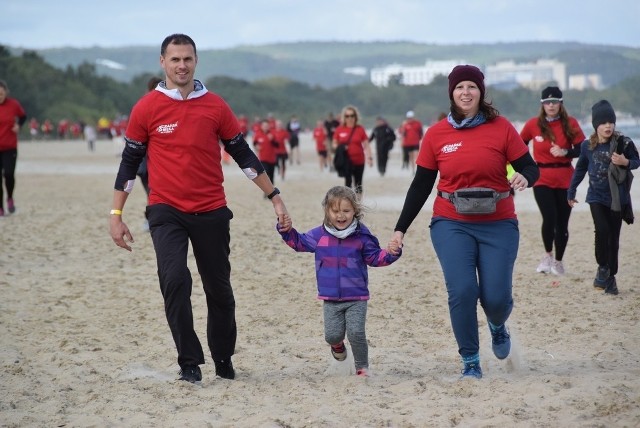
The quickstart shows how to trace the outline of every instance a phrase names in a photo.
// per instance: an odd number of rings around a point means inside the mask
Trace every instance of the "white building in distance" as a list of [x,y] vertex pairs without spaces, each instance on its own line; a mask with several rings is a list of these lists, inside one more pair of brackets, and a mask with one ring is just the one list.
[[494,65],[487,66],[485,70],[485,85],[490,86],[501,87],[507,89],[511,89],[517,87],[522,87],[534,90],[540,89],[554,81],[561,90],[567,89],[568,83],[565,64],[556,60],[540,59],[533,63],[516,63],[513,61],[507,61],[499,62]]
[[409,86],[418,85],[429,85],[437,75],[447,76],[454,67],[459,64],[465,64],[466,62],[462,60],[455,60],[433,61],[427,60],[423,66],[406,66],[398,64],[393,64],[378,68],[371,69],[371,81],[375,86],[382,87],[387,87],[391,81],[395,81],[400,84]]
[[[486,85],[505,90],[521,87],[533,90],[539,90],[550,84],[556,84],[561,90],[572,89],[582,90],[587,89],[603,89],[604,86],[600,74],[593,74],[567,75],[566,64],[556,60],[540,59],[534,62],[518,63],[512,60],[499,62],[493,65],[486,66],[483,70]],[[463,60],[451,60],[433,61],[427,60],[423,66],[407,66],[396,64],[371,69],[371,82],[377,87],[387,87],[391,81],[402,85],[429,85],[437,75],[447,76],[456,65],[468,63]]]

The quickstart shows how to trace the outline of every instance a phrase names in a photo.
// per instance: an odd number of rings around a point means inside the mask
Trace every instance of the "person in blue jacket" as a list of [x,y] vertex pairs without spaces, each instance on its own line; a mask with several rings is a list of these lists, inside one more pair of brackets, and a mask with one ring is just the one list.
[[323,224],[302,234],[292,227],[290,219],[286,216],[284,222],[278,225],[278,230],[286,244],[298,252],[314,252],[318,294],[318,299],[323,300],[323,308],[325,339],[330,346],[333,357],[340,362],[347,358],[347,349],[344,342],[345,333],[351,346],[357,375],[367,377],[369,364],[368,359],[368,347],[365,329],[367,302],[370,298],[367,266],[380,267],[392,264],[401,256],[401,249],[392,241],[387,249],[381,249],[378,240],[362,222],[364,208],[356,194],[352,189],[345,186],[335,186],[328,191],[322,202],[325,214]]
[[619,293],[615,276],[618,271],[618,260],[620,233],[623,219],[628,224],[633,223],[633,210],[631,204],[630,188],[633,177],[631,170],[636,169],[640,166],[640,161],[637,149],[632,140],[615,130],[616,116],[613,108],[607,100],[601,100],[592,106],[592,122],[595,132],[582,143],[580,153],[567,194],[568,202],[572,208],[577,202],[576,195],[577,187],[588,173],[589,183],[585,201],[589,204],[595,228],[595,256],[598,266],[593,285],[597,290],[603,290],[607,294],[615,295]]

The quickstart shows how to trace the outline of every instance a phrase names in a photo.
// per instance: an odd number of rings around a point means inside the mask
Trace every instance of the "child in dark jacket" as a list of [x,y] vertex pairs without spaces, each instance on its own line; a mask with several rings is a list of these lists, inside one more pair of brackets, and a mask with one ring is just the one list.
[[601,100],[592,106],[592,122],[595,132],[582,143],[580,153],[567,195],[569,205],[573,207],[578,202],[576,198],[577,187],[588,173],[589,185],[585,200],[589,204],[594,224],[595,234],[595,255],[598,266],[593,285],[597,290],[603,290],[607,294],[615,295],[619,293],[615,276],[618,271],[619,242],[623,220],[629,224],[633,223],[633,211],[631,203],[630,189],[633,176],[631,170],[637,169],[640,165],[639,153],[632,140],[615,130],[616,116],[613,108],[607,100]]
[[323,224],[302,234],[292,227],[290,219],[286,216],[284,224],[278,225],[278,229],[284,241],[297,252],[314,252],[318,293],[318,298],[323,300],[323,311],[325,331],[325,339],[330,346],[333,357],[340,362],[347,358],[347,349],[344,343],[345,333],[351,346],[354,358],[356,375],[368,377],[368,347],[365,329],[366,314],[369,297],[367,266],[378,267],[390,265],[401,256],[401,249],[392,241],[387,249],[381,249],[378,240],[361,221],[363,214],[363,207],[352,189],[344,186],[335,186],[328,191],[322,203],[325,215]]

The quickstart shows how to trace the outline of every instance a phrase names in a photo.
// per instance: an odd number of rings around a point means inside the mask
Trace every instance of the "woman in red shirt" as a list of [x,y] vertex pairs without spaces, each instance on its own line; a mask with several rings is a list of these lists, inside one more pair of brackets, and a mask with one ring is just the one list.
[[367,133],[363,126],[358,124],[359,112],[354,106],[349,105],[343,108],[341,116],[341,123],[336,129],[333,136],[333,147],[336,152],[343,145],[350,163],[350,168],[344,175],[346,187],[354,188],[355,192],[361,197],[362,193],[362,181],[366,160],[369,166],[373,167],[373,159]]
[[[539,175],[538,169],[516,129],[485,98],[484,74],[474,65],[458,65],[448,74],[450,111],[447,117],[428,128],[420,146],[415,176],[409,188],[400,216],[396,225],[393,240],[401,248],[404,235],[423,207],[437,180],[437,196],[434,201],[432,218],[429,227],[431,240],[441,266],[447,291],[450,319],[463,365],[462,377],[481,378],[478,312],[479,303],[489,326],[493,352],[497,359],[507,359],[511,349],[511,339],[506,323],[513,309],[512,287],[513,271],[520,238],[514,202],[510,189],[522,190],[533,185]],[[509,161],[516,171],[510,180],[506,179],[505,166]],[[475,209],[484,205],[485,209]]]
[[[574,170],[572,159],[579,156],[581,143],[586,139],[577,120],[569,115],[563,104],[563,95],[559,87],[547,87],[542,91],[538,115],[528,120],[525,124],[520,134],[525,143],[533,142],[533,156],[540,170],[540,177],[533,187],[534,196],[542,216],[541,232],[545,253],[536,270],[541,273],[551,273],[561,276],[565,271],[562,261],[569,237],[568,225],[572,207],[566,203],[567,193]],[[551,254],[555,243],[555,257]]]
[[275,167],[277,163],[277,154],[278,144],[270,129],[269,121],[265,119],[261,123],[260,129],[255,132],[253,144],[258,152],[258,158],[264,167],[267,175],[273,184],[274,181]]

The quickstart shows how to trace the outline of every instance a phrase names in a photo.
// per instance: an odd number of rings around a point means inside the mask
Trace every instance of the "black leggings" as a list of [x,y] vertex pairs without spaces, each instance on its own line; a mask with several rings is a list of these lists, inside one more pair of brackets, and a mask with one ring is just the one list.
[[[12,150],[0,151],[0,170],[1,176],[0,180],[4,179],[4,185],[6,188],[8,198],[12,198],[15,186],[15,171],[17,159],[17,149],[10,149]],[[0,208],[1,208],[4,200],[3,187],[0,181]]]
[[354,191],[359,194],[363,193],[362,192],[362,182],[364,170],[365,166],[364,165],[351,165],[350,172],[346,174],[345,179],[345,186],[351,188],[354,183]]
[[263,162],[261,162],[264,168],[267,175],[273,184],[275,184],[274,176],[276,164],[274,163],[270,163],[262,161]]
[[599,266],[609,266],[610,275],[615,275],[618,270],[618,262],[619,244],[622,221],[621,213],[613,211],[608,207],[604,205],[596,203],[591,203],[590,208],[595,228],[595,257]]
[[383,175],[386,171],[388,160],[389,152],[386,141],[376,142],[377,165],[379,173]]
[[542,216],[542,222],[541,231],[543,243],[546,252],[551,253],[555,243],[555,260],[562,261],[569,237],[568,227],[570,215],[572,209],[567,200],[567,189],[555,189],[544,186],[538,186],[533,188],[534,196]]

